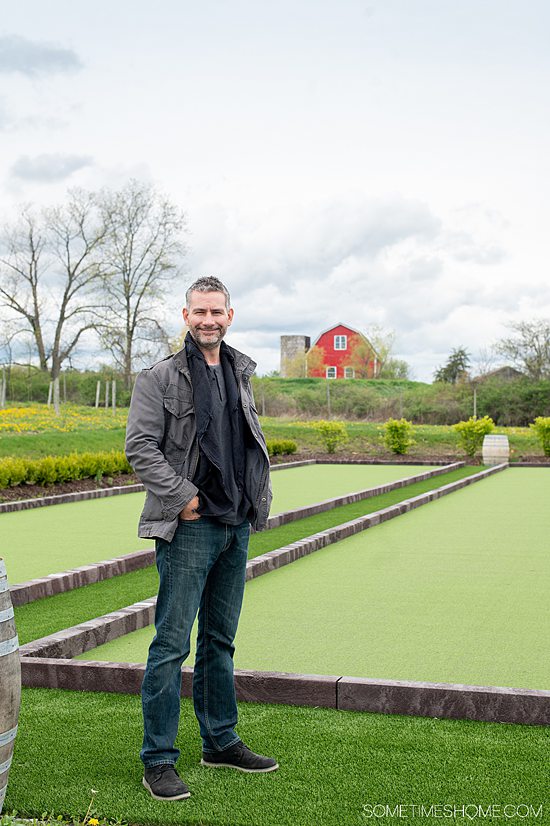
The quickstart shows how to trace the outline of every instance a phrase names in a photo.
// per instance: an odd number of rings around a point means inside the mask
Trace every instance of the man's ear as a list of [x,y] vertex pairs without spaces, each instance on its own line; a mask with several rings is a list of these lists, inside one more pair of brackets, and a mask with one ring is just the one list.
[[233,308],[230,308],[228,312],[228,326],[230,326],[232,322],[234,314],[234,312]]
[[187,327],[188,325],[188,311],[186,306],[184,306],[182,312],[183,320]]

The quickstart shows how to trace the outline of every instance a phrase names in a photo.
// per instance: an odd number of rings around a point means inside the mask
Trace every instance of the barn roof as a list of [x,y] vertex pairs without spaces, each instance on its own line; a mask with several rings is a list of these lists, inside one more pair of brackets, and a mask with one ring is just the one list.
[[360,336],[371,348],[375,352],[376,352],[372,344],[369,340],[361,331],[357,330],[349,325],[342,322],[338,322],[337,324],[332,325],[328,328],[319,333],[312,346],[315,346],[322,336],[339,326],[344,327],[354,333]]

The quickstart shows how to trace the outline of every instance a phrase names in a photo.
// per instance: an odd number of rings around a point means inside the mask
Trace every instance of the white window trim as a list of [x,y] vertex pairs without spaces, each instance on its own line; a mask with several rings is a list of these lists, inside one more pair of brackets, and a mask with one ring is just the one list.
[[[329,379],[336,379],[337,377],[337,367],[335,366],[327,366],[326,369],[326,378]],[[329,375],[329,371],[334,371],[334,375]]]
[[[351,378],[355,378],[355,372],[354,368],[350,367],[345,367],[344,370],[344,378],[348,379]],[[348,374],[348,371],[351,371],[351,375]]]
[[[338,335],[334,335],[334,350],[343,351],[347,350],[347,335],[345,334],[340,334]],[[338,346],[337,343],[338,339],[343,339],[343,345],[345,346]]]

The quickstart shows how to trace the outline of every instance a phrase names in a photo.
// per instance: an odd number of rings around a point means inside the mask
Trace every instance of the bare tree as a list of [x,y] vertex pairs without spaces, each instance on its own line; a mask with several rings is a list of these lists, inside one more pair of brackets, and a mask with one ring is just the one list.
[[71,190],[67,204],[47,211],[46,218],[51,240],[52,255],[60,278],[57,290],[57,307],[55,325],[50,353],[52,380],[58,377],[63,363],[70,357],[84,332],[98,326],[94,316],[101,307],[97,291],[102,273],[102,258],[107,229],[96,203],[96,195],[83,190]]
[[512,362],[513,366],[524,372],[533,380],[550,379],[550,319],[535,319],[531,321],[513,322],[506,326],[515,334],[496,342],[495,350],[502,356]]
[[475,370],[475,377],[477,378],[487,376],[496,369],[498,359],[494,347],[489,348],[481,348],[478,352],[473,361],[473,366]]
[[26,205],[22,210],[19,219],[13,226],[6,228],[3,239],[4,254],[0,260],[2,267],[0,271],[0,303],[23,319],[24,329],[30,330],[35,340],[40,369],[48,370],[48,357],[44,341],[43,328],[43,304],[41,296],[42,281],[46,267],[44,262],[46,242],[43,221]]
[[168,335],[162,322],[163,314],[161,303],[169,284],[180,270],[181,262],[186,250],[182,239],[185,223],[183,212],[149,185],[133,180],[118,191],[104,190],[100,195],[100,203],[104,222],[108,231],[103,259],[105,268],[102,284],[106,301],[103,320],[98,326],[102,341],[123,373],[126,386],[130,388],[134,365],[137,360],[149,358],[160,351],[169,352]]
[[43,211],[39,216],[27,207],[22,210],[20,217],[14,226],[6,230],[4,241],[5,254],[0,261],[0,303],[23,321],[25,328],[32,333],[41,370],[50,370],[54,388],[54,401],[57,411],[59,407],[59,376],[63,363],[71,356],[84,332],[95,327],[93,314],[99,308],[93,294],[101,275],[101,250],[106,231],[97,208],[94,194],[81,190],[74,190],[69,193],[67,204]]

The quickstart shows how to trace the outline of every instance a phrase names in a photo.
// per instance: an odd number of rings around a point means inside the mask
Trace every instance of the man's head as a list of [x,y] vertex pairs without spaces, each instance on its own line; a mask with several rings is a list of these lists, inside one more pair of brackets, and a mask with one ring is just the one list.
[[230,298],[228,290],[220,280],[214,277],[202,277],[193,283],[186,292],[186,306],[183,310],[183,318],[192,336],[200,348],[204,350],[217,350],[233,318],[233,310],[230,306]]

